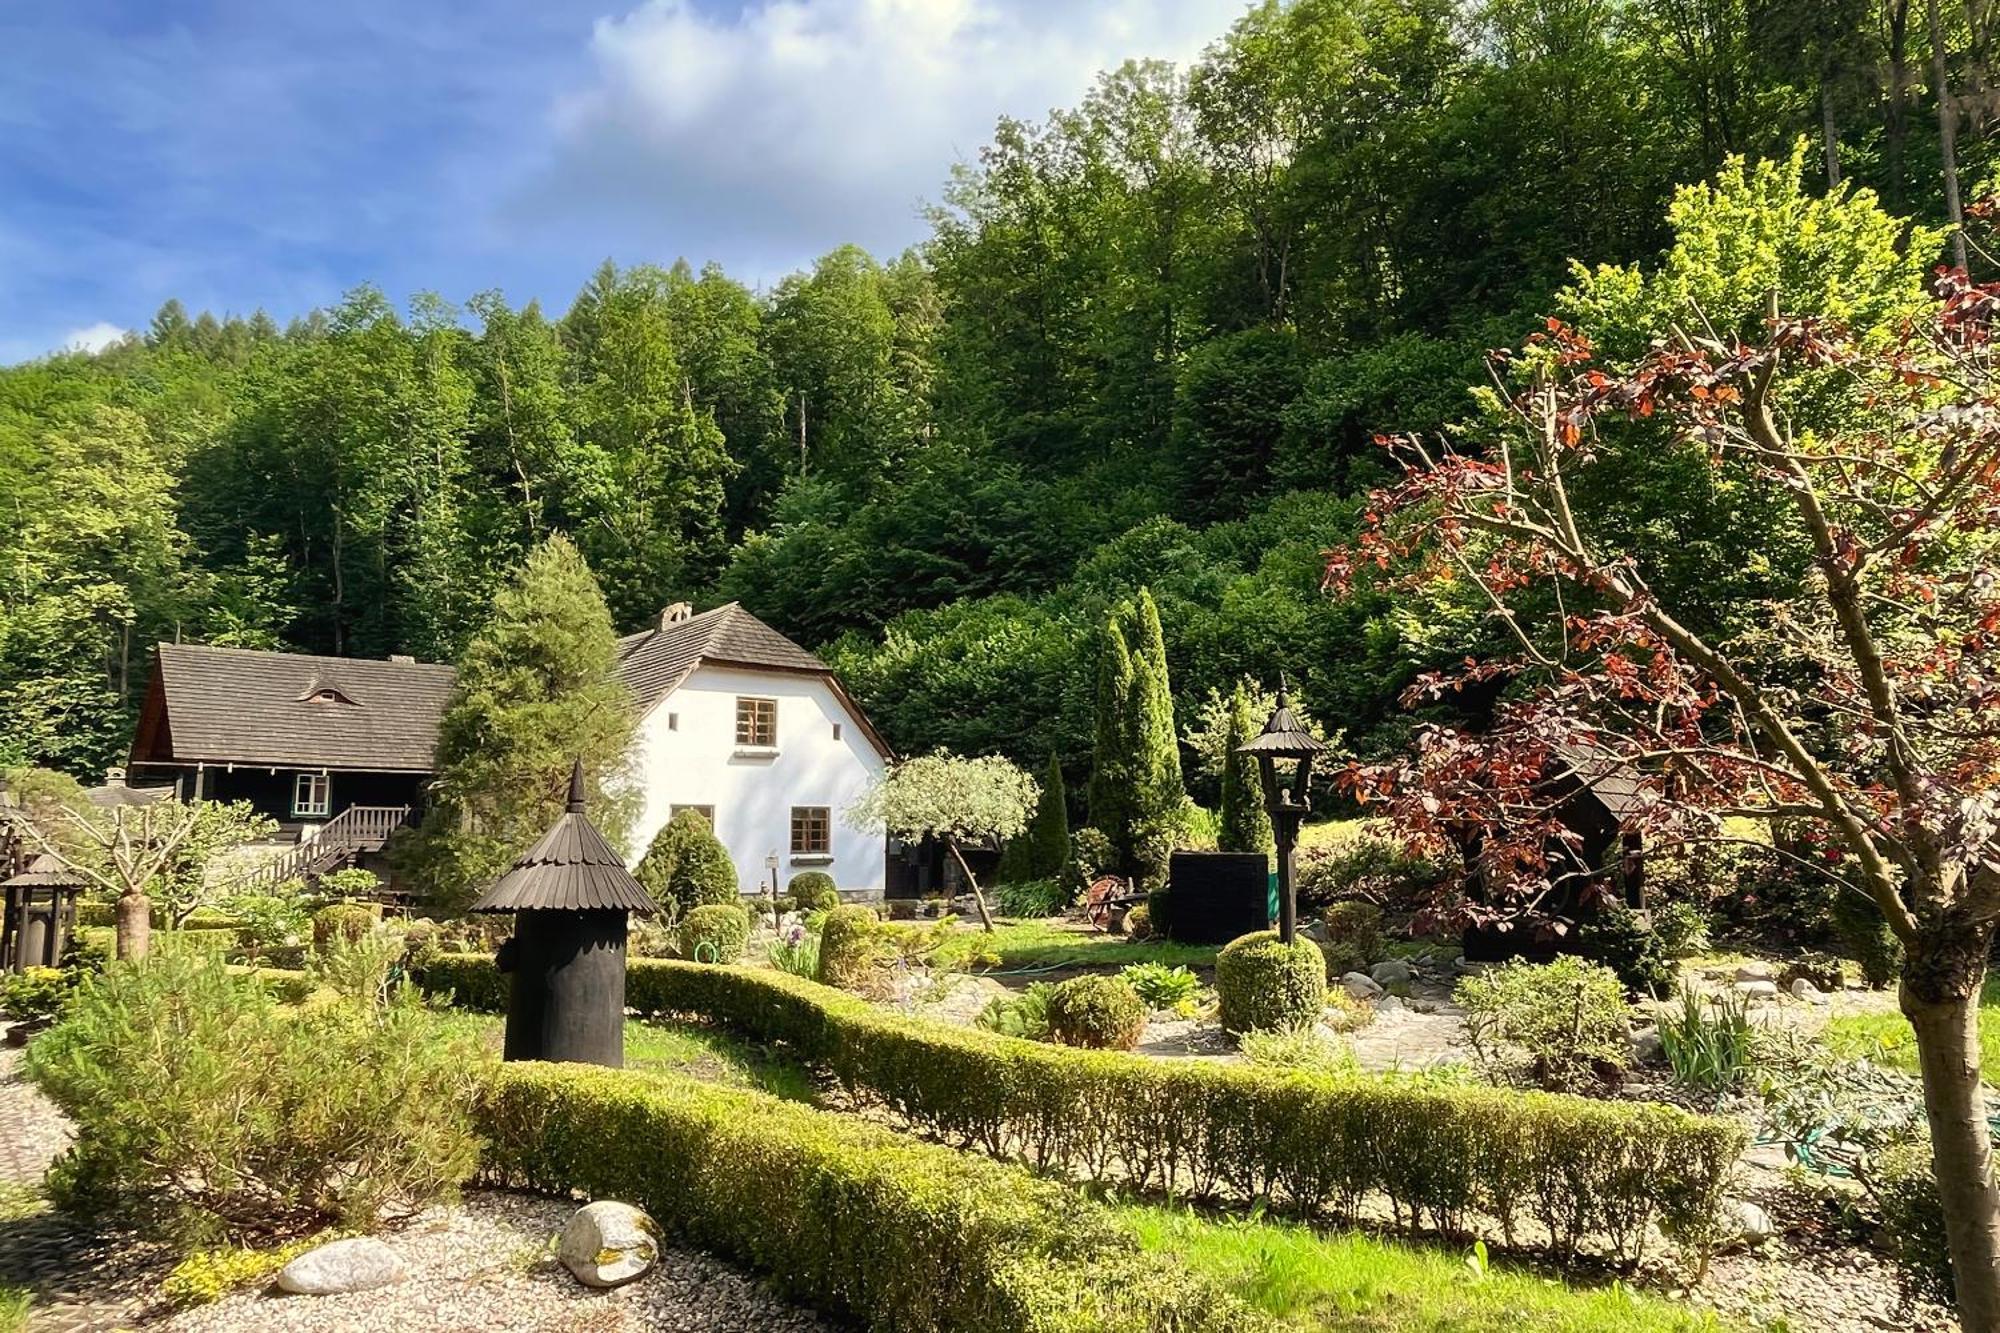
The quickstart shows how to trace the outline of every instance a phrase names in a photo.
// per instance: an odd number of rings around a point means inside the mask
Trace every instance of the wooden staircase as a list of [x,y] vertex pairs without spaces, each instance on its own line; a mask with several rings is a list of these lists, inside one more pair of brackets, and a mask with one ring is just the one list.
[[309,879],[345,866],[361,853],[380,850],[394,831],[408,822],[411,806],[356,806],[351,806],[319,827],[315,836],[228,882],[225,893],[240,894],[293,879]]

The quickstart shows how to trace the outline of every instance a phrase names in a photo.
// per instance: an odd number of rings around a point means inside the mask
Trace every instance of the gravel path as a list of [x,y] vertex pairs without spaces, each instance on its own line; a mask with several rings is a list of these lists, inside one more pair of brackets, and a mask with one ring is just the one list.
[[551,1241],[576,1206],[568,1202],[494,1191],[468,1192],[460,1209],[434,1209],[381,1237],[404,1258],[409,1277],[392,1287],[352,1295],[309,1297],[247,1292],[149,1326],[185,1333],[372,1333],[422,1329],[445,1333],[509,1331],[623,1333],[628,1330],[673,1330],[677,1333],[802,1333],[839,1327],[783,1301],[726,1264],[700,1253],[667,1248],[653,1270],[636,1282],[608,1291],[592,1291],[576,1281],[553,1259]]

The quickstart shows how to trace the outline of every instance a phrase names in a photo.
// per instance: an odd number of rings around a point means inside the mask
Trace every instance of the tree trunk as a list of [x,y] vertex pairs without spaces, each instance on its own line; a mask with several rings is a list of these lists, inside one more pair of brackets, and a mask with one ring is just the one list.
[[150,900],[145,894],[128,891],[117,899],[115,910],[115,957],[122,961],[136,961],[144,958],[148,953],[150,941]]
[[1829,188],[1837,188],[1841,182],[1841,173],[1838,132],[1830,78],[1822,77],[1820,96],[1825,167]]
[[1915,1031],[1933,1153],[1933,1165],[1945,1223],[1961,1322],[1965,1333],[2000,1333],[2000,1190],[1996,1188],[1983,1093],[1977,1005],[1991,930],[1959,926],[1932,929],[1909,944],[1900,995],[1901,1008]]
[[1928,20],[1932,52],[1933,82],[1938,111],[1941,161],[1947,215],[1952,229],[1951,242],[1954,266],[1962,271],[1968,267],[1967,252],[1963,229],[1963,215],[1956,160],[1956,112],[1949,88],[1947,59],[1937,0],[1928,0]]
[[983,928],[988,932],[994,931],[994,925],[985,899],[978,883],[955,839],[946,838],[946,845],[960,869],[972,891]]

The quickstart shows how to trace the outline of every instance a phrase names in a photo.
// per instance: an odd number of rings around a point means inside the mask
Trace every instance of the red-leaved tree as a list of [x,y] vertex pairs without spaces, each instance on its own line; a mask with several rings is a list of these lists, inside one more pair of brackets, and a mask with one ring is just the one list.
[[[1906,328],[1861,335],[1773,310],[1755,346],[1717,337],[1693,311],[1685,327],[1630,369],[1604,366],[1584,335],[1556,321],[1517,354],[1495,354],[1506,419],[1476,450],[1384,439],[1404,465],[1399,481],[1377,493],[1358,542],[1328,554],[1327,585],[1450,581],[1477,591],[1520,646],[1512,661],[1467,664],[1471,677],[1507,673],[1513,683],[1487,729],[1428,728],[1404,762],[1349,773],[1358,795],[1388,802],[1404,828],[1477,847],[1488,912],[1543,898],[1562,877],[1564,832],[1549,810],[1571,777],[1636,772],[1656,798],[1644,818],[1654,845],[1718,836],[1725,816],[1799,820],[1846,853],[1831,870],[1874,904],[1905,947],[1900,1004],[1915,1031],[1935,1164],[1964,1327],[2000,1331],[2000,1216],[1981,1086],[1977,1007],[2000,900],[2000,681],[1994,672],[2000,621],[2000,398],[1992,338],[2000,290],[1945,273],[1934,306]],[[1721,486],[1758,488],[1780,502],[1811,557],[1807,578],[1763,610],[1759,633],[1722,639],[1650,586],[1645,559],[1602,536],[1610,525],[1578,500],[1615,441],[1665,427],[1672,448],[1697,451]],[[1416,691],[1444,691],[1456,682],[1430,677]]]

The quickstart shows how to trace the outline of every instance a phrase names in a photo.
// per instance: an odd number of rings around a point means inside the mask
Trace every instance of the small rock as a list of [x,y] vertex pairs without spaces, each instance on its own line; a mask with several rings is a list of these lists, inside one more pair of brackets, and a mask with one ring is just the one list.
[[1633,1031],[1630,1038],[1632,1057],[1635,1064],[1644,1065],[1653,1063],[1662,1057],[1663,1049],[1662,1039],[1656,1027],[1644,1027]]
[[1352,998],[1364,1000],[1378,999],[1386,993],[1385,988],[1365,973],[1355,971],[1344,974],[1341,979],[1341,985]]
[[638,1278],[653,1266],[659,1253],[659,1227],[645,1212],[628,1204],[599,1199],[578,1210],[564,1227],[558,1245],[558,1258],[571,1273],[588,1286],[603,1288],[618,1286]]
[[1808,1004],[1823,1005],[1830,1003],[1830,996],[1820,990],[1808,979],[1802,977],[1794,979],[1789,990],[1793,997]]
[[1369,974],[1372,980],[1385,987],[1396,984],[1407,984],[1413,979],[1414,973],[1409,964],[1401,960],[1391,959],[1375,964],[1370,970]]
[[303,1295],[327,1295],[366,1291],[400,1282],[407,1274],[402,1260],[386,1243],[371,1237],[356,1237],[333,1241],[296,1256],[279,1271],[276,1284],[286,1292]]
[[1394,995],[1384,995],[1374,1001],[1374,1010],[1378,1016],[1403,1012],[1405,1008],[1403,1001]]
[[1734,980],[1739,983],[1747,983],[1774,980],[1774,974],[1768,964],[1758,963],[1750,963],[1738,967],[1735,972]]
[[1730,1238],[1728,1244],[1755,1249],[1776,1234],[1770,1215],[1759,1205],[1743,1199],[1725,1198],[1718,1207],[1723,1235]]
[[1778,995],[1776,983],[1770,980],[1746,980],[1735,983],[1732,989],[1738,996],[1748,1000],[1773,999]]

